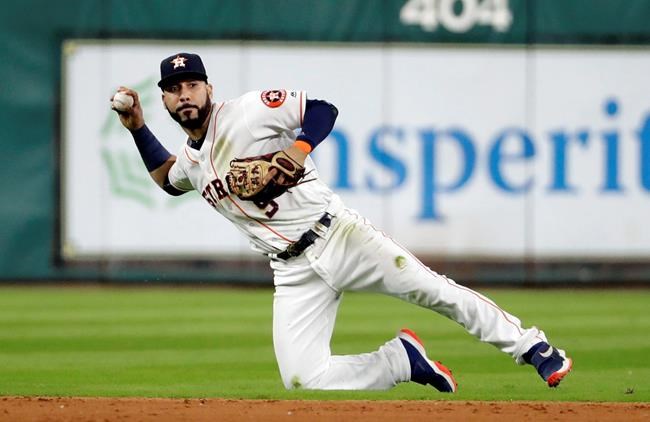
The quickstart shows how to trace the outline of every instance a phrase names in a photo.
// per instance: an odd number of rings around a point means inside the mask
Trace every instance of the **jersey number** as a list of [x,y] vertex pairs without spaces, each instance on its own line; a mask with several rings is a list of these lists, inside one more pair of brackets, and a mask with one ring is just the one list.
[[273,200],[268,200],[270,201],[254,201],[255,205],[257,205],[260,209],[265,210],[268,206],[272,207],[269,210],[265,211],[265,215],[269,218],[271,218],[275,215],[279,208],[279,207],[278,203]]

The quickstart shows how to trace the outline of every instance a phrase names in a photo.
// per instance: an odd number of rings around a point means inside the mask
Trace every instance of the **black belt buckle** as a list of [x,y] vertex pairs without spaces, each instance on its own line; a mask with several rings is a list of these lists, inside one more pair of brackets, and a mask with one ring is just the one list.
[[312,228],[303,233],[297,241],[289,245],[284,251],[277,254],[277,257],[284,260],[301,255],[307,247],[311,246],[319,237],[324,238],[329,227],[330,227],[332,219],[332,215],[328,213],[325,213]]

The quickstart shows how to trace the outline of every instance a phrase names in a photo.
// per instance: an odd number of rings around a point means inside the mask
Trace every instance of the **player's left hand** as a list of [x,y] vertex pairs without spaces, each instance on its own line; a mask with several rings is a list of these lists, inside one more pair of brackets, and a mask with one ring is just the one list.
[[231,160],[230,169],[226,176],[226,180],[229,190],[243,200],[265,203],[281,195],[291,188],[300,184],[305,174],[305,169],[298,156],[294,158],[285,151],[281,150],[264,155]]

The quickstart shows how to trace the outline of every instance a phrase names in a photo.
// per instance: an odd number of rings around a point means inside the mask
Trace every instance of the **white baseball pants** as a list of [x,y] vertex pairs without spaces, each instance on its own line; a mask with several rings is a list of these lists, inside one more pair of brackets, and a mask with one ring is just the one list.
[[300,256],[287,261],[271,260],[275,283],[273,333],[275,353],[283,383],[288,388],[356,390],[387,389],[401,382],[410,380],[410,366],[406,352],[398,339],[394,338],[373,352],[357,355],[336,356],[331,354],[330,345],[341,294],[344,290],[380,292],[438,312],[459,323],[480,340],[492,344],[515,358],[519,364],[523,363],[521,356],[533,345],[546,339],[544,333],[534,327],[529,329],[522,328],[520,320],[504,311],[486,297],[430,270],[406,250],[385,234],[375,228],[365,219],[353,210],[343,208],[338,210],[325,239],[320,239]]

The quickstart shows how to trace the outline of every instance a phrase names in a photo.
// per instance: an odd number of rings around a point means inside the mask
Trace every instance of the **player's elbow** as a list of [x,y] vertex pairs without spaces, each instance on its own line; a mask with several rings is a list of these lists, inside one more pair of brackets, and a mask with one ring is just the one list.
[[179,190],[173,187],[173,186],[168,185],[166,186],[162,186],[162,188],[168,195],[173,196],[178,196],[182,195],[186,193],[186,191]]
[[338,108],[334,105],[328,102],[326,103],[329,109],[329,117],[327,120],[326,126],[328,130],[328,134],[332,130],[334,126],[338,116],[339,112]]
[[334,105],[330,103],[327,103],[330,105],[332,117],[333,117],[333,121],[335,121],[337,119],[339,112],[338,108]]
[[172,185],[167,174],[166,173],[164,180],[159,185],[166,193],[172,196],[179,196],[187,192],[188,191],[181,190]]

